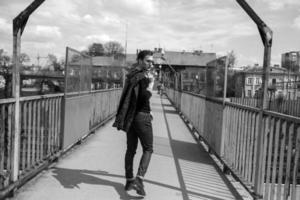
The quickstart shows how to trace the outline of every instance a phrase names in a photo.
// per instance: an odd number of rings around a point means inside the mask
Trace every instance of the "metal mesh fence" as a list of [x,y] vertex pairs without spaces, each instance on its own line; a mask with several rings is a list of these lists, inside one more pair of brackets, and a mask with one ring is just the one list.
[[68,47],[67,46],[66,55],[66,59],[65,80],[65,86],[66,84],[65,91],[66,93],[91,91],[92,77],[92,59],[91,57],[77,51]]

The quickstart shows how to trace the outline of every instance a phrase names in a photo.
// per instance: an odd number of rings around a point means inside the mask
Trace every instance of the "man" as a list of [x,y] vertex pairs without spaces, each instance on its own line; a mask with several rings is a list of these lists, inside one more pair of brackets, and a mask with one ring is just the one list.
[[[153,150],[153,141],[152,118],[150,104],[150,99],[152,95],[150,86],[153,86],[153,75],[151,78],[150,71],[153,66],[153,52],[146,50],[138,52],[137,61],[127,75],[120,101],[115,121],[113,125],[115,127],[119,130],[125,131],[127,136],[127,148],[125,156],[125,173],[126,179],[125,190],[127,191],[132,189],[136,190],[138,194],[145,196],[146,194],[144,189],[143,180],[149,164]],[[143,152],[136,177],[133,174],[133,162],[138,143],[138,139],[143,147]]]

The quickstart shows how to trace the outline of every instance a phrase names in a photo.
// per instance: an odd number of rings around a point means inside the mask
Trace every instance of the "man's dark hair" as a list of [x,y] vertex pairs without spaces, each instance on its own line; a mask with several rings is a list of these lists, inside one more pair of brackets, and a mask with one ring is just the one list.
[[142,50],[138,53],[137,58],[137,62],[139,59],[143,60],[146,56],[150,55],[148,56],[153,56],[153,52],[149,50]]

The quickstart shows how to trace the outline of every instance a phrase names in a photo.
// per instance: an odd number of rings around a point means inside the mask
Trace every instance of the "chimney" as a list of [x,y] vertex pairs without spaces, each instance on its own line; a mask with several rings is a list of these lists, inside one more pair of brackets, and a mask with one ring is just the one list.
[[204,52],[201,50],[194,50],[193,54],[196,55],[200,55]]

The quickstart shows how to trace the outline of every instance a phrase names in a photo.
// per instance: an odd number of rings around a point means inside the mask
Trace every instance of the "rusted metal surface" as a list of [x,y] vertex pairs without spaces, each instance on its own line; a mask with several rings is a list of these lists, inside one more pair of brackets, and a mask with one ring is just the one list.
[[19,123],[20,115],[19,117],[20,111],[20,102],[19,104],[20,96],[20,64],[21,42],[21,36],[24,30],[29,17],[45,0],[36,0],[33,2],[16,17],[13,20],[13,76],[13,82],[12,80],[13,86],[13,96],[16,102],[15,106],[14,131],[14,142],[12,151],[13,159],[13,164],[12,162],[13,168],[12,173],[13,181],[16,181],[18,179],[19,165],[19,154],[20,136],[19,138],[20,132],[20,121]]
[[22,115],[21,116],[21,122],[20,157],[20,176],[27,173],[37,166],[41,165],[50,156],[55,154],[59,151],[60,141],[54,138],[60,138],[61,133],[59,128],[61,119],[60,114],[62,110],[58,108],[58,104],[62,104],[62,99],[63,97],[59,95],[46,98],[27,100],[22,101],[21,106]]
[[15,104],[13,103],[2,103],[4,104],[0,104],[0,190],[5,187],[7,187],[10,182],[12,178],[12,159],[11,152],[13,144],[13,132],[14,112]]
[[[43,169],[48,162],[69,146],[74,144],[84,136],[97,128],[99,124],[103,124],[107,119],[112,117],[116,111],[121,93],[121,89],[112,89],[92,92],[74,96],[71,95],[64,100],[64,96],[60,94],[56,95],[48,95],[36,97],[30,97],[22,98],[20,102],[20,133],[20,146],[14,147],[14,137],[15,101],[4,101],[0,103],[0,197],[8,191],[27,180],[29,176],[37,173],[38,169]],[[15,181],[12,173],[14,165],[13,150],[15,147],[19,153],[19,156],[17,180]],[[61,113],[67,113],[64,115]]]
[[[300,117],[300,100],[280,100],[282,101],[276,100],[270,100],[272,101],[268,101],[267,108],[266,110],[268,110],[281,113],[286,115],[290,115],[298,117]],[[230,100],[231,102],[249,106],[254,107],[258,107],[258,106],[260,99],[254,98],[242,98],[232,97],[234,98],[230,98]]]
[[66,97],[65,102],[64,132],[63,145],[63,149],[65,149],[72,145],[86,135],[96,126],[107,118],[115,113],[117,108],[118,103],[121,93],[121,89],[117,89],[113,90],[107,90],[90,93],[89,95],[76,96]]
[[267,106],[267,94],[269,75],[271,52],[273,33],[272,31],[255,12],[248,4],[245,0],[236,0],[243,9],[255,23],[257,25],[262,41],[264,45],[264,55],[263,66],[262,83],[263,93],[262,93],[259,117],[259,128],[260,132],[257,139],[258,141],[256,168],[255,180],[254,189],[255,195],[255,199],[262,199],[263,193],[263,168],[264,170],[263,163],[263,138],[263,113]]
[[[180,111],[191,123],[201,137],[210,147],[217,156],[232,172],[252,195],[256,198],[258,198],[254,189],[258,183],[262,190],[262,199],[267,200],[277,199],[282,200],[295,199],[299,198],[300,192],[300,173],[299,169],[300,161],[299,157],[300,151],[300,119],[296,117],[290,116],[268,111],[264,111],[261,123],[260,110],[256,108],[253,108],[229,102],[225,102],[225,107],[222,101],[209,99],[205,97],[184,92],[181,95],[181,107]],[[173,89],[165,89],[169,98],[173,98],[174,106],[176,101]],[[258,134],[262,134],[262,142],[261,155],[257,151],[259,143],[258,138]],[[262,169],[259,172],[257,168],[258,156],[261,156]],[[260,172],[261,184],[255,181],[256,175]],[[262,133],[259,126],[262,123]],[[218,124],[222,125],[220,128]]]

